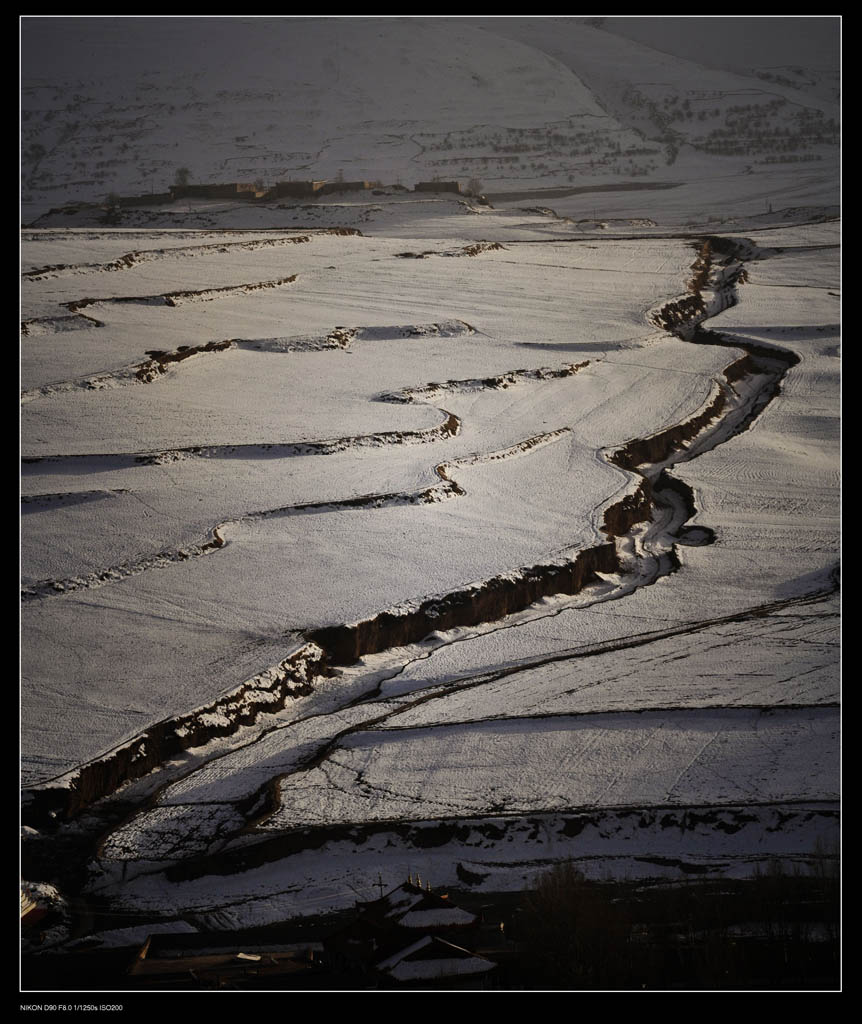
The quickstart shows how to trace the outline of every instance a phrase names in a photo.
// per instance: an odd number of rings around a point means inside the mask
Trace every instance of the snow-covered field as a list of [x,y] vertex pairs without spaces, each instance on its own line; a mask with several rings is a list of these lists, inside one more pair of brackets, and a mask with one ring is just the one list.
[[[282,208],[202,201],[125,211],[124,228],[38,224],[22,231],[22,775],[27,823],[47,835],[55,826],[44,808],[76,812],[114,794],[137,808],[102,837],[84,889],[119,910],[206,927],[237,927],[341,908],[416,869],[436,883],[490,891],[522,887],[547,862],[571,857],[593,877],[673,877],[690,870],[744,874],[770,856],[803,860],[836,841],[839,803],[839,518],[840,224],[830,163],[744,167],[707,147],[713,107],[696,134],[675,96],[688,96],[691,64],[592,27],[571,46],[555,45],[551,25],[512,22],[479,82],[458,79],[466,100],[446,128],[405,126],[402,141],[362,128],[397,157],[408,135],[427,153],[480,147],[478,99],[518,66],[521,104],[509,127],[534,125],[536,96],[556,97],[543,120],[608,122],[639,139],[653,123],[690,140],[663,177],[672,188],[498,199],[489,207],[455,196],[392,193]],[[361,37],[339,38],[337,89],[321,95],[318,149],[331,137],[333,109],[350,122]],[[717,110],[751,78],[711,67],[699,88]],[[408,52],[397,23],[371,23],[394,69]],[[565,184],[565,178],[525,172],[493,179],[500,191]],[[380,123],[407,117],[397,81],[383,80]],[[642,101],[613,84],[604,68],[625,55]],[[443,21],[410,42],[409,55],[438,52]],[[806,108],[831,117],[828,77],[818,77]],[[321,24],[311,19],[290,45],[306,55]],[[453,48],[444,73],[464,72],[469,56]],[[489,29],[461,25],[466,51]],[[352,134],[330,158],[347,165]],[[794,93],[780,82],[761,105]],[[226,76],[225,117],[238,111]],[[249,90],[246,115],[266,100]],[[347,179],[373,173],[348,164]]]
[[[837,801],[837,604],[831,575],[837,560],[837,264],[802,236],[816,229],[820,247],[831,234],[822,227],[770,230],[751,261],[735,306],[714,319],[728,345],[686,341],[652,330],[645,315],[683,290],[697,247],[682,239],[520,242],[452,259],[453,241],[423,242],[424,260],[402,258],[407,241],[313,233],[300,244],[225,251],[152,243],[162,255],[115,273],[92,267],[129,248],[104,237],[75,240],[75,269],[27,280],[24,300],[43,313],[97,294],[86,309],[104,325],[24,337],[24,768],[26,784],[74,783],[77,767],[145,734],[153,724],[201,710],[204,723],[217,699],[296,652],[312,630],[411,608],[471,585],[556,563],[607,542],[605,515],[641,478],[608,457],[632,438],[658,436],[709,407],[728,368],[750,345],[773,345],[802,357],[748,428],[732,434],[720,415],[666,462],[694,492],[695,514],[658,512],[616,540],[622,563],[569,597],[547,597],[506,618],[431,634],[313,680],[309,692],[194,754],[151,806],[106,839],[93,885],[103,889],[121,863],[125,879],[168,863],[249,846],[277,851],[277,837],[298,828],[499,817],[502,821],[588,809],[758,806],[766,827],[777,806]],[[172,306],[111,300],[275,280],[289,270],[297,278],[284,288],[230,291]],[[138,374],[149,353],[225,340],[234,343]],[[62,241],[49,231],[28,234],[25,250],[33,267],[55,263]],[[820,813],[805,832],[811,844],[835,819]],[[48,355],[58,350],[68,377],[51,381]],[[653,830],[644,831],[646,856],[664,856]],[[413,857],[407,845],[392,858],[394,875]],[[762,850],[760,838],[736,851],[745,860]],[[741,402],[757,374],[734,383]],[[798,825],[787,852],[800,853]]]

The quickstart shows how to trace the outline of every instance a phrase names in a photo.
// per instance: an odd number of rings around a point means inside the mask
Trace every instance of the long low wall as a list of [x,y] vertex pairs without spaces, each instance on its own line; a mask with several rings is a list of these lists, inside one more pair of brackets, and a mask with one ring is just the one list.
[[452,192],[460,194],[461,190],[460,183],[456,181],[433,181],[429,182],[419,182],[414,187],[414,191],[443,192]]
[[[170,186],[169,192],[144,194],[129,196],[118,196],[115,201],[117,206],[130,208],[147,205],[158,205],[186,199],[223,199],[264,202],[280,198],[303,198],[347,192],[367,191],[377,187],[410,191],[402,186],[383,186],[376,182],[364,181],[342,181],[300,180],[278,182],[272,187],[264,190],[247,183],[194,184]],[[414,192],[444,192],[461,194],[460,182],[455,181],[417,182],[413,188]]]

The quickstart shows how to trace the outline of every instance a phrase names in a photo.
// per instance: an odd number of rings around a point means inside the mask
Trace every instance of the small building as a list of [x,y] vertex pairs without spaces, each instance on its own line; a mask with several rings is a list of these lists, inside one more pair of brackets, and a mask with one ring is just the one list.
[[324,180],[317,181],[311,180],[303,181],[299,180],[295,181],[278,181],[272,190],[268,193],[267,198],[280,198],[285,197],[302,198],[315,195],[326,183]]
[[489,987],[497,965],[485,958],[435,936],[427,935],[376,964],[375,971],[379,975],[381,987],[405,989],[413,988],[472,989],[485,989]]
[[366,181],[343,181],[335,180],[325,182],[319,190],[320,194],[328,194],[340,192],[359,191],[370,189],[372,187],[370,182]]
[[421,192],[448,192],[461,194],[461,187],[459,181],[426,181],[424,182],[418,182],[414,187],[414,191]]
[[251,200],[258,198],[259,190],[252,184],[232,182],[234,183],[176,185],[170,186],[170,193],[173,200],[189,198]]
[[348,924],[330,935],[324,942],[332,969],[358,977],[371,977],[378,980],[375,973],[382,961],[412,946],[418,941],[433,936],[464,949],[474,944],[479,934],[480,916],[455,905],[446,894],[424,889],[410,880],[376,900],[357,903],[357,916]]
[[320,969],[321,943],[308,941],[297,943],[269,941],[235,932],[231,933],[158,934],[148,937],[127,972],[140,986],[160,988],[248,988],[295,987]]
[[416,934],[420,931],[446,932],[454,929],[460,932],[475,930],[479,924],[479,915],[464,910],[450,901],[447,894],[424,889],[418,884],[408,881],[377,900],[357,904],[361,919],[369,925],[384,930],[395,928],[411,931]]

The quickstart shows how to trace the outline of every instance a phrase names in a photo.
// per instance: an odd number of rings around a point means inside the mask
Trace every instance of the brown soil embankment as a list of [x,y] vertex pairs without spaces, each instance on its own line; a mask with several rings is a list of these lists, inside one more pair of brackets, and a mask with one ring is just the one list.
[[[691,441],[712,421],[719,417],[727,405],[728,395],[723,387],[716,394],[710,403],[696,415],[683,422],[649,437],[634,439],[628,442],[609,457],[610,461],[619,467],[636,472],[640,466],[664,461]],[[765,372],[757,360],[749,353],[725,367],[723,374],[728,384],[735,383],[747,376]],[[744,347],[735,345],[731,347]]]
[[222,548],[225,542],[219,531],[223,523],[211,530],[211,539],[185,548],[163,551],[151,556],[145,557],[135,562],[128,562],[74,577],[42,580],[22,586],[21,593],[22,603],[71,593],[80,590],[93,588],[116,582],[152,569],[186,561],[191,558],[209,554]]
[[697,416],[650,437],[631,440],[623,447],[610,456],[610,462],[635,472],[640,465],[661,462],[680,449],[688,441],[692,439],[711,421],[720,415],[727,401],[724,391],[719,391],[712,400]]
[[[438,439],[457,435],[461,428],[460,420],[453,414],[441,409],[447,418],[437,426],[417,431],[392,431],[369,435],[358,435],[319,441],[247,444],[199,445],[147,453],[126,453],[139,465],[155,465],[179,461],[186,458],[211,458],[241,455],[251,458],[258,457],[287,457],[331,454],[355,447],[372,447],[393,444],[428,443]],[[63,456],[54,458],[81,458],[85,456]]]
[[89,329],[96,327],[105,327],[104,323],[95,318],[82,314],[77,315],[51,316],[33,318],[20,322],[20,332],[23,337],[62,333],[71,330]]
[[707,309],[705,301],[700,293],[694,293],[665,304],[651,315],[650,320],[655,326],[675,334],[690,327],[694,321],[705,319],[707,315]]
[[68,820],[129,781],[136,780],[183,751],[236,731],[241,726],[253,723],[261,711],[272,712],[284,707],[288,700],[312,692],[314,677],[327,674],[329,664],[350,664],[363,655],[415,642],[435,631],[496,620],[524,608],[543,597],[558,594],[574,594],[596,578],[596,572],[617,572],[618,560],[614,543],[605,543],[581,552],[572,560],[562,565],[538,565],[523,571],[518,578],[496,577],[479,585],[424,602],[412,612],[401,614],[387,611],[360,623],[323,628],[306,635],[311,644],[281,663],[273,680],[253,679],[213,703],[188,714],[156,723],[139,737],[80,769],[67,787],[42,787],[29,791],[22,814],[22,823],[38,827],[49,825],[59,816]]
[[517,577],[495,577],[480,584],[425,601],[415,609],[403,613],[386,611],[362,622],[326,627],[310,632],[306,638],[322,648],[332,664],[351,664],[364,655],[418,642],[433,632],[494,621],[527,607],[544,597],[559,594],[575,594],[596,578],[595,573],[615,573],[619,567],[615,545],[607,543],[579,552],[575,558],[561,565],[537,565],[520,571]]
[[85,298],[61,303],[73,313],[94,304],[133,304],[177,306],[187,301],[209,301],[217,297],[237,293],[245,294],[250,292],[284,286],[294,282],[298,275],[294,274],[287,277],[269,281],[197,290],[186,290],[154,295],[126,296],[119,296],[100,298]]
[[796,817],[817,818],[834,825],[839,813],[834,801],[814,801],[800,805],[766,802],[741,805],[661,805],[587,809],[542,813],[438,819],[422,821],[390,821],[307,827],[273,833],[258,834],[254,843],[170,866],[164,873],[169,882],[188,881],[208,875],[229,875],[258,868],[329,844],[350,843],[357,848],[374,839],[385,835],[392,845],[401,845],[406,856],[454,844],[456,849],[491,847],[516,840],[527,844],[543,844],[551,833],[562,841],[571,840],[592,827],[614,831],[634,825],[646,833],[683,835],[708,830],[726,837],[755,822],[762,815],[775,831]]
[[65,787],[42,787],[28,791],[28,798],[22,810],[22,823],[38,827],[55,824],[57,816],[71,818],[100,799],[114,792],[127,782],[140,778],[169,759],[191,748],[200,746],[214,738],[232,734],[241,726],[253,723],[261,711],[272,712],[279,710],[290,700],[311,693],[314,678],[326,672],[322,653],[313,647],[305,646],[279,664],[275,669],[246,681],[241,686],[208,705],[189,713],[158,722],[132,741],[81,767]]
[[162,351],[154,350],[147,353],[151,358],[146,362],[139,365],[136,369],[136,377],[141,381],[147,384],[166,372],[168,366],[173,363],[178,363],[192,356],[206,352],[222,351],[231,348],[233,342],[229,340],[211,342],[198,346],[183,346],[173,351]]
[[645,476],[639,484],[636,491],[626,496],[605,511],[602,529],[611,538],[623,536],[637,523],[644,522],[651,518],[654,506],[653,486]]
[[99,272],[115,272],[132,268],[146,262],[167,259],[186,258],[213,252],[225,254],[238,250],[251,251],[277,246],[310,242],[310,235],[294,235],[285,237],[260,239],[238,242],[223,242],[150,250],[136,250],[104,263],[58,264],[47,265],[31,269],[22,273],[23,279],[38,280],[69,274],[79,274]]
[[381,396],[386,401],[406,402],[434,400],[441,392],[468,392],[480,390],[502,390],[526,382],[543,381],[566,378],[574,375],[590,364],[590,359],[578,363],[556,368],[519,369],[484,378],[457,379],[431,383],[418,387],[401,389],[400,391],[387,393]]

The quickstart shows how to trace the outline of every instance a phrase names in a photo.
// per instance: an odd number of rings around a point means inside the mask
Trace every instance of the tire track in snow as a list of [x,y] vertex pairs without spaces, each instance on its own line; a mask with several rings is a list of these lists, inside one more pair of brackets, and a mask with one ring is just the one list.
[[[431,701],[448,698],[453,692],[459,692],[486,685],[489,681],[542,664],[582,657],[587,657],[649,643],[661,637],[704,630],[721,623],[758,619],[785,607],[805,605],[821,600],[824,595],[818,594],[758,606],[735,615],[692,623],[670,630],[624,638],[554,656],[531,660],[494,673],[476,673],[471,676],[444,684],[434,684],[405,698],[401,697],[397,708],[391,710],[391,699],[383,698],[380,714],[374,715],[375,700],[367,703],[371,715],[367,718],[336,730],[334,734],[320,740],[316,750],[299,758],[292,767],[261,784],[253,763],[246,762],[233,771],[235,788],[237,776],[248,770],[251,786],[225,803],[236,807],[240,802],[257,810],[241,831],[245,832],[261,824],[279,809],[279,788],[283,779],[321,767],[341,746],[345,739],[360,732],[385,728],[387,732],[416,731],[416,726],[399,726],[392,721],[402,714]],[[638,714],[626,709],[604,711],[545,713],[519,715],[517,719],[534,721]],[[271,726],[242,747],[247,750],[263,740],[271,733],[328,717],[327,712],[298,717],[286,725]],[[649,713],[686,713],[721,710],[720,706],[682,707],[672,705],[648,708]],[[448,719],[439,728],[499,721],[506,716],[493,716],[461,722]],[[834,704],[803,703],[783,706],[782,710],[805,710],[811,708],[836,708]],[[728,710],[774,711],[772,706],[756,704],[734,705]],[[177,780],[172,780],[162,787],[149,806],[158,806],[158,797]],[[207,761],[205,769],[235,751]],[[210,837],[207,847],[209,855],[213,853],[212,845],[219,837]],[[438,727],[433,724],[420,727],[424,730]]]
[[[258,830],[281,807],[280,786],[286,780],[319,770],[332,788],[349,794],[352,786],[331,776],[333,768],[352,775],[363,796],[374,793],[397,797],[411,803],[436,804],[448,820],[482,815],[483,805],[421,797],[389,786],[384,781],[372,782],[365,775],[366,769],[336,756],[349,751],[344,741],[365,733],[379,732],[412,734],[501,723],[499,717],[406,726],[389,725],[389,720],[441,695],[432,694],[417,697],[407,705],[340,729],[320,742],[318,749],[299,758],[294,765],[262,784],[257,782],[260,773],[248,764],[237,766],[231,778],[234,796],[223,801],[151,803],[148,809],[187,809],[193,815],[199,806],[222,806],[222,815],[210,819],[217,824],[242,805],[256,809],[242,828],[231,837],[218,830],[206,831],[207,818],[198,816],[194,827],[201,830],[198,850],[189,854],[182,865],[167,870],[172,879],[196,877],[209,871],[223,872],[226,867],[219,854],[224,851],[229,861],[235,854],[241,859],[248,847],[230,849],[230,843],[240,834],[266,835]],[[753,712],[774,715],[775,707],[767,705],[733,705],[728,707],[710,705],[703,707],[695,706],[650,708],[639,711],[623,710],[609,712],[567,713],[519,716],[502,720],[512,725],[522,722],[579,723],[585,720],[605,718],[646,720],[657,723],[646,733],[638,751],[637,756],[658,736],[669,722],[695,720],[705,712],[711,716],[726,714],[741,719]],[[484,807],[485,814],[496,819],[514,814],[603,810],[602,798],[597,798],[587,803],[534,809],[499,806],[491,811]],[[648,804],[652,809],[683,806],[672,801],[671,793],[684,775],[716,738],[714,733],[691,757],[661,800]],[[838,705],[806,704],[782,706],[781,712],[790,715],[806,710],[834,716]],[[280,834],[315,832],[317,827],[311,823],[278,829]],[[622,764],[615,776],[608,781],[604,793],[610,792],[626,771]],[[394,816],[374,819],[375,827],[385,822],[394,824],[412,820]],[[146,831],[145,819],[132,833],[138,843]],[[579,752],[579,759],[585,757],[595,740],[590,740]],[[349,826],[369,824],[364,820],[336,824]],[[243,788],[241,778],[244,772],[248,772],[248,788]],[[109,846],[100,851],[112,860]],[[181,822],[174,827],[179,834],[184,834]],[[156,870],[166,867],[163,862]]]
[[[323,765],[327,758],[337,750],[344,739],[359,732],[383,727],[392,732],[415,730],[416,726],[400,727],[391,721],[399,715],[433,700],[444,699],[453,693],[483,686],[488,682],[532,667],[644,645],[661,638],[709,629],[717,624],[758,619],[785,608],[816,603],[836,590],[837,583],[823,592],[752,607],[736,614],[689,623],[672,629],[630,636],[555,655],[531,659],[490,673],[479,673],[417,692],[393,710],[381,709],[380,715],[374,715],[372,702],[370,718],[341,728],[321,741],[316,750],[300,758],[292,768],[262,783],[257,783],[221,803],[238,809],[243,806],[255,811],[239,832],[246,832],[265,822],[279,807],[279,786],[284,779]],[[203,847],[190,854],[179,871],[182,877],[194,877],[214,868],[213,855],[218,862],[218,851],[239,833],[227,836],[204,835]],[[181,779],[173,777],[163,784],[116,826],[122,827],[134,818],[139,818],[151,808],[158,808],[161,795]],[[248,749],[263,741],[271,733],[317,719],[330,718],[332,711],[298,717],[287,724],[280,723],[268,727],[240,748]],[[591,717],[599,715],[632,715],[630,710],[524,715],[518,717],[530,720]],[[656,713],[691,712],[705,709],[669,706],[648,709]],[[237,752],[235,749],[206,760],[199,766],[206,769]],[[814,705],[803,703],[786,706],[788,710],[804,710],[810,708],[837,708],[834,704]],[[752,705],[732,705],[732,710],[775,710],[772,706]],[[444,726],[477,724],[473,719],[468,722],[447,721]],[[248,769],[252,778],[260,778],[251,764]],[[196,773],[194,768],[180,776],[184,778]],[[707,706],[705,710],[721,710],[715,706]],[[489,716],[488,721],[499,721],[499,717]]]

